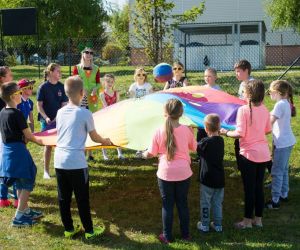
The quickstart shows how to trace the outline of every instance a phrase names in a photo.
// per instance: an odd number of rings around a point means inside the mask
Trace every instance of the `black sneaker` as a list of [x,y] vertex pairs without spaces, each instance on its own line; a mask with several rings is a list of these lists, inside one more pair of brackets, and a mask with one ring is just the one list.
[[265,205],[266,208],[269,209],[279,209],[280,207],[280,202],[275,203],[275,202],[272,201],[274,200],[269,200]]
[[280,197],[280,201],[283,202],[288,202],[288,197],[282,198],[284,197]]

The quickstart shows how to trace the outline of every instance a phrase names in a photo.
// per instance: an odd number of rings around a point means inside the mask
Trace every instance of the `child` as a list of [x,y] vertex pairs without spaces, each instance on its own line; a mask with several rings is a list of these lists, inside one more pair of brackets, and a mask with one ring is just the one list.
[[244,99],[244,95],[243,94],[245,87],[247,81],[253,80],[254,79],[250,76],[252,67],[251,66],[250,62],[249,62],[246,60],[241,60],[235,64],[234,67],[235,72],[237,80],[241,82],[239,88],[238,92],[238,96],[240,99]]
[[[252,80],[245,84],[244,98],[248,104],[241,107],[238,110],[236,123],[237,123],[235,131],[229,131],[225,129],[220,130],[221,134],[228,136],[228,137],[239,138],[240,146],[239,159],[240,157],[240,168],[245,194],[245,206],[244,219],[240,222],[236,223],[235,226],[238,229],[252,228],[252,225],[259,227],[262,227],[262,219],[264,204],[264,192],[263,185],[265,169],[268,165],[271,159],[270,152],[266,135],[271,132],[271,125],[269,112],[263,103],[265,91],[263,82],[258,80]],[[252,220],[254,208],[255,210],[255,218]]]
[[[61,70],[59,64],[52,63],[48,65],[45,71],[45,82],[38,88],[37,95],[37,101],[38,119],[41,125],[41,130],[44,131],[51,128],[55,128],[56,116],[59,109],[66,104],[68,100],[64,90],[64,85],[59,81],[61,77]],[[45,146],[44,151],[44,172],[43,179],[50,179],[49,165],[50,165],[52,146]]]
[[[111,74],[106,74],[104,77],[104,91],[100,94],[100,98],[102,102],[104,108],[113,104],[119,101],[119,96],[118,92],[113,90],[113,88],[115,81],[115,77]],[[119,159],[124,159],[124,157],[122,154],[121,148],[117,148],[118,156]],[[106,149],[102,149],[103,157],[104,160],[108,160],[108,155],[107,157]]]
[[[201,158],[200,163],[200,181],[201,185],[200,192],[201,221],[198,222],[197,227],[201,232],[209,232],[209,224],[217,232],[222,232],[222,206],[224,195],[225,174],[223,165],[224,151],[224,142],[223,138],[219,136],[220,124],[220,117],[216,114],[210,114],[206,116],[204,121],[205,125],[205,130],[209,136],[200,141],[198,144],[197,151]],[[214,221],[210,223],[210,210],[212,206]]]
[[22,112],[24,116],[26,121],[29,120],[29,125],[32,133],[34,132],[34,128],[33,109],[33,102],[28,98],[32,95],[33,85],[36,82],[34,81],[30,81],[26,79],[22,79],[17,83],[22,92],[21,102],[22,103],[18,104],[17,109],[18,109]]
[[[16,190],[15,185],[13,185],[13,196],[14,200],[13,204],[12,203],[9,199],[8,201],[8,188],[5,184],[1,184],[0,182],[0,207],[7,207],[11,205],[12,205],[16,208],[17,208],[18,204],[18,202]],[[11,70],[6,66],[1,66],[0,69],[0,87],[3,83],[11,81],[13,80],[13,76]],[[6,103],[0,97],[0,112],[6,105]],[[1,132],[0,135],[0,159],[2,156],[2,145]]]
[[290,84],[286,81],[280,80],[276,80],[271,83],[269,91],[271,96],[272,100],[277,101],[271,113],[271,122],[273,126],[272,130],[274,150],[273,155],[273,164],[271,169],[272,183],[272,199],[266,203],[266,207],[270,209],[279,209],[280,205],[280,201],[287,201],[288,197],[289,185],[289,160],[291,152],[296,141],[295,137],[292,131],[291,124],[291,106],[289,101],[292,101],[292,88]]
[[166,119],[165,126],[157,130],[147,151],[142,155],[146,158],[153,157],[159,155],[159,164],[157,174],[159,187],[162,200],[162,212],[163,232],[159,236],[159,240],[163,243],[168,244],[172,239],[173,208],[176,202],[180,223],[181,235],[184,240],[190,240],[189,225],[188,193],[192,171],[190,167],[191,161],[189,154],[189,150],[196,151],[197,144],[192,131],[189,127],[180,124],[179,119],[183,113],[183,104],[177,99],[169,99],[165,106],[165,115]]
[[21,92],[18,88],[17,84],[13,82],[8,82],[1,85],[1,98],[5,101],[6,106],[0,113],[0,130],[3,142],[2,157],[0,164],[0,176],[5,184],[9,185],[9,183],[15,182],[16,184],[17,192],[19,200],[17,210],[14,218],[12,222],[12,226],[21,227],[31,226],[35,224],[37,219],[43,216],[42,212],[33,210],[28,207],[28,201],[30,193],[33,189],[36,175],[36,167],[28,150],[25,145],[26,141],[31,141],[40,145],[42,145],[40,140],[36,139],[29,130],[27,123],[22,113],[16,107],[21,101]]
[[144,96],[153,92],[153,89],[150,83],[147,82],[147,75],[144,69],[145,68],[136,68],[134,74],[134,79],[136,81],[132,84],[131,85],[129,89],[129,93],[131,98],[140,98]]
[[217,76],[217,72],[214,68],[210,68],[210,67],[206,69],[204,73],[204,79],[206,84],[203,86],[210,87],[217,90],[221,90],[220,86],[217,83],[216,85]]
[[85,108],[79,106],[84,95],[83,82],[79,76],[71,76],[65,82],[65,91],[69,99],[68,104],[58,111],[56,123],[57,133],[57,145],[55,149],[54,160],[54,164],[57,178],[59,206],[62,222],[65,228],[64,237],[72,237],[80,231],[79,227],[74,228],[70,210],[72,194],[74,192],[81,221],[85,230],[85,238],[90,239],[103,233],[105,228],[93,229],[93,224],[91,218],[89,196],[89,182],[87,164],[85,157],[85,142],[88,134],[94,142],[100,143],[103,145],[112,145],[111,140],[102,138],[96,131],[94,127],[94,123],[91,111]]
[[173,65],[173,77],[171,80],[167,81],[164,87],[164,90],[171,88],[182,87],[188,86],[188,82],[186,77],[184,75],[183,77],[184,68],[183,64],[180,62],[174,62]]

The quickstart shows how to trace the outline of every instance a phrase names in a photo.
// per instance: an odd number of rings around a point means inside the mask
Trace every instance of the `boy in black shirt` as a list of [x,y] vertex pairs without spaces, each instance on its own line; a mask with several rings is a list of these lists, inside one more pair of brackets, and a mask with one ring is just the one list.
[[[225,177],[223,164],[224,152],[224,139],[219,135],[220,125],[220,117],[216,114],[210,114],[205,117],[204,123],[205,125],[205,130],[208,135],[208,137],[202,139],[198,144],[197,151],[200,158],[200,197],[201,221],[198,222],[197,227],[201,232],[209,232],[209,226],[217,232],[222,232],[222,206],[224,195],[224,191]],[[210,223],[210,212],[211,206],[213,210],[214,221]]]

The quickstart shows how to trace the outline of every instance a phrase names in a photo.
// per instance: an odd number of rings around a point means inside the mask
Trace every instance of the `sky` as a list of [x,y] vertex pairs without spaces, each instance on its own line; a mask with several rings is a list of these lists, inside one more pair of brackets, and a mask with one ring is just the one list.
[[128,0],[107,0],[107,2],[114,4],[115,4],[120,8],[122,8],[124,4],[128,3]]

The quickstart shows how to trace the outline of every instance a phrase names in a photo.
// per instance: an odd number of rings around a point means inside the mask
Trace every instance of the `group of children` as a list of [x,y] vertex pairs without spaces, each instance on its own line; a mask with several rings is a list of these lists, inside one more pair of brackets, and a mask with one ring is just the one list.
[[[235,65],[236,78],[241,81],[239,95],[247,104],[240,107],[237,114],[236,128],[233,132],[220,128],[220,117],[216,114],[209,114],[205,117],[204,126],[205,135],[197,142],[192,129],[179,123],[184,110],[181,102],[176,99],[169,99],[165,106],[164,113],[166,120],[165,125],[157,130],[148,148],[142,155],[146,158],[159,156],[159,164],[157,173],[158,185],[162,200],[162,211],[163,231],[159,236],[160,242],[167,243],[172,242],[173,207],[177,206],[182,238],[190,241],[188,198],[188,194],[192,173],[189,151],[197,151],[200,159],[200,219],[196,227],[202,232],[208,232],[210,228],[217,232],[222,232],[222,205],[224,197],[225,176],[223,163],[224,153],[224,141],[221,135],[238,139],[236,146],[237,165],[241,173],[245,196],[244,219],[234,225],[238,229],[262,227],[262,216],[265,205],[269,208],[279,208],[280,201],[287,201],[289,188],[288,183],[288,162],[295,140],[291,127],[292,87],[287,81],[272,81],[269,91],[271,97],[276,103],[270,115],[263,102],[265,93],[265,88],[263,82],[250,78],[251,66],[248,61],[242,60]],[[64,84],[59,82],[61,75],[59,64],[51,64],[47,67],[45,82],[39,88],[37,94],[39,117],[42,130],[56,127],[58,139],[54,154],[54,164],[57,180],[60,215],[65,229],[64,237],[72,237],[82,229],[73,225],[70,209],[72,192],[74,192],[81,220],[87,240],[103,233],[104,228],[93,228],[90,211],[89,198],[89,180],[84,145],[88,133],[93,141],[106,145],[114,145],[108,138],[102,138],[95,129],[92,114],[87,104],[84,108],[83,102],[88,96],[83,77],[76,76],[68,77]],[[28,128],[26,116],[32,117],[32,102],[28,101],[34,82],[23,79],[17,84],[12,81],[11,71],[6,67],[6,74],[0,69],[1,95],[0,130],[2,139],[0,145],[1,154],[0,165],[1,188],[13,185],[17,191],[17,209],[12,225],[17,227],[34,225],[43,214],[28,207],[28,198],[33,189],[36,173],[36,167],[26,147],[27,140],[42,145]],[[147,74],[143,68],[136,68],[134,75],[135,82],[129,88],[130,97],[139,98],[153,92],[151,84],[147,82]],[[114,75],[106,74],[103,79],[104,89],[99,96],[104,108],[119,101],[119,95],[113,88],[115,80]],[[272,199],[265,204],[263,185],[265,170],[272,160],[266,134],[273,132],[273,163],[271,171],[272,179]],[[165,84],[164,89],[187,86],[187,80],[183,75],[184,69],[182,64],[178,62],[173,64],[173,78]],[[208,87],[220,90],[220,86],[216,85],[217,73],[215,69],[209,67],[204,74],[204,79]],[[45,146],[45,178],[50,178],[49,171],[51,148]],[[123,157],[121,149],[117,148],[119,158]],[[210,223],[210,213],[213,209],[213,221]],[[103,151],[104,159],[108,159],[105,149]]]

